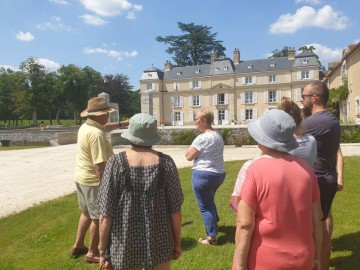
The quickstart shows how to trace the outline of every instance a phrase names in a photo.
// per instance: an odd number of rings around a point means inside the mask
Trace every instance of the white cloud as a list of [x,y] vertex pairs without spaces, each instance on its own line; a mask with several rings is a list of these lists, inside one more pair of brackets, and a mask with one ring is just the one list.
[[19,40],[28,42],[33,40],[34,39],[36,38],[29,32],[24,32],[20,31],[17,35],[16,33],[16,38]]
[[62,20],[61,17],[55,16],[53,16],[50,22],[45,22],[41,24],[36,25],[36,29],[37,28],[41,30],[49,30],[47,29],[54,30],[60,30],[71,31],[72,29],[72,27],[70,26],[66,26],[60,21]]
[[57,71],[61,66],[61,65],[51,60],[44,58],[38,58],[36,59],[38,63],[44,66],[46,71],[50,72]]
[[140,5],[133,4],[129,2],[126,0],[100,0],[102,1],[96,0],[80,0],[84,7],[98,15],[103,16],[115,16],[120,15],[124,12],[126,11],[131,12],[137,12],[142,10],[142,6]]
[[327,5],[317,11],[313,7],[305,6],[297,10],[295,14],[285,14],[280,16],[277,22],[273,23],[270,27],[269,32],[275,34],[292,34],[301,29],[301,28],[312,27],[316,27],[325,29],[340,30],[346,29],[349,25],[348,22],[348,18],[340,13],[333,10],[331,6]]
[[83,19],[84,23],[93,25],[97,25],[98,26],[106,24],[106,21],[97,16],[88,14],[84,14],[86,15],[78,16]]
[[317,43],[313,43],[309,44],[303,45],[308,47],[312,46],[315,48],[314,53],[318,55],[320,60],[324,66],[326,66],[325,64],[329,62],[341,60],[343,48],[337,48],[333,49],[328,47],[325,45]]
[[69,3],[65,0],[48,0],[51,2],[58,4],[64,5],[68,5]]
[[108,56],[116,59],[120,61],[127,57],[133,57],[137,56],[138,52],[135,50],[134,50],[130,52],[125,52],[112,50],[108,50],[100,48],[91,48],[89,47],[84,49],[84,53],[87,54],[104,54]]
[[318,5],[322,3],[322,0],[296,0],[295,2],[296,4],[305,3],[311,5]]

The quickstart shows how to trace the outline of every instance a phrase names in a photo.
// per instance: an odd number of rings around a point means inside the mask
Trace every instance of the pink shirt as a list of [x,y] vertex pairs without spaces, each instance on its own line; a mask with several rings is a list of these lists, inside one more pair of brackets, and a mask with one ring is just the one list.
[[316,177],[311,167],[304,161],[298,157],[289,155],[287,158],[270,158],[265,156],[258,159],[249,166],[246,173],[246,177],[240,193],[241,199],[249,205],[255,210],[255,226],[252,237],[248,258],[248,264],[249,270],[254,269],[259,270],[264,269],[310,269],[313,260],[314,252],[312,216],[312,204],[320,200],[319,190]]

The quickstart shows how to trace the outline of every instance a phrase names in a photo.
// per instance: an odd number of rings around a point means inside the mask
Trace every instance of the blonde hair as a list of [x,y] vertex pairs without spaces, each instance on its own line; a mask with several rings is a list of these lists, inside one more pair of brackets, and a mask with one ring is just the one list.
[[196,110],[196,114],[200,119],[205,120],[209,127],[213,123],[214,117],[214,115],[210,108],[207,107],[203,107],[197,111]]
[[302,115],[300,107],[293,101],[289,98],[287,97],[283,97],[281,101],[280,101],[278,105],[278,109],[282,110],[289,114],[293,118],[295,122],[297,127],[300,126],[301,123],[303,118]]

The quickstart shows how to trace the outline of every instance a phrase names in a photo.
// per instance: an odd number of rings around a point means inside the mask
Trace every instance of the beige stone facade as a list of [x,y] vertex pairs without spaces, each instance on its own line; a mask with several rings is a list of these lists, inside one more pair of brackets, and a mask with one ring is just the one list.
[[343,83],[343,77],[347,76],[349,94],[347,99],[343,101],[340,101],[340,120],[344,123],[355,123],[360,124],[360,41],[359,43],[350,45],[343,51],[342,59],[337,62],[329,64],[329,72],[326,74],[325,81],[330,89],[340,87]]
[[256,60],[240,61],[240,51],[236,48],[233,53],[233,59],[225,57],[216,59],[213,53],[209,64],[195,66],[175,67],[167,61],[163,70],[153,67],[144,71],[140,80],[141,98],[141,111],[155,116],[159,124],[164,123],[168,125],[193,125],[194,112],[202,106],[211,108],[214,112],[214,125],[226,125],[234,123],[246,124],[248,120],[255,119],[266,110],[276,107],[279,100],[284,96],[289,97],[300,104],[302,90],[307,83],[321,80],[319,66],[315,53],[304,51],[295,56],[295,49],[289,50],[289,57],[283,57]]

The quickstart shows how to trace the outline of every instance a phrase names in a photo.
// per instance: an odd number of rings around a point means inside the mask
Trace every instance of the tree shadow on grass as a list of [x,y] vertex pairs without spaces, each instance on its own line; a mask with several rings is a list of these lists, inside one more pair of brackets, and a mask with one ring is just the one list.
[[[334,269],[339,270],[360,269],[359,263],[360,257],[360,231],[355,233],[351,233],[332,240],[333,252],[333,256],[337,257],[330,259],[330,266],[336,268]],[[336,252],[342,252],[351,253],[350,255],[336,256]]]
[[218,230],[223,233],[225,234],[218,237],[218,242],[220,245],[228,243],[230,243],[234,244],[235,242],[235,236],[236,226],[219,226]]

